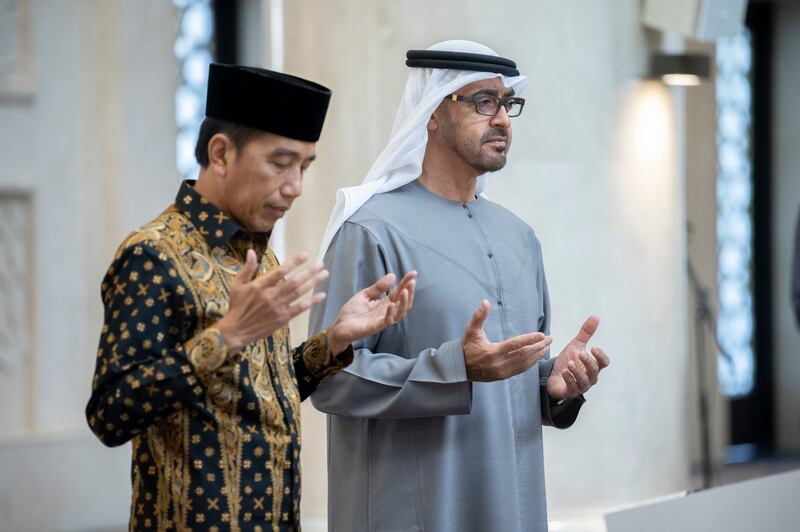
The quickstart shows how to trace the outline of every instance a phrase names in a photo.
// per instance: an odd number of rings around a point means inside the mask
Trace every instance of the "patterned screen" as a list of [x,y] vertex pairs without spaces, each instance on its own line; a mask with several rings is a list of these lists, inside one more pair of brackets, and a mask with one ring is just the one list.
[[718,376],[723,393],[731,397],[744,396],[752,390],[754,381],[752,270],[752,213],[751,128],[751,38],[745,27],[737,36],[718,39],[716,50],[717,75],[716,80],[718,168],[717,181],[717,200],[718,204],[717,231],[719,245],[718,266],[719,301],[718,332],[721,345],[730,357],[718,355]]
[[180,83],[176,93],[175,107],[178,132],[176,143],[176,163],[179,176],[183,179],[195,179],[199,170],[194,154],[198,131],[204,115],[208,65],[212,61],[213,33],[213,11],[209,0],[174,0],[174,5],[179,11],[179,19],[178,35],[175,42],[174,51],[181,64],[181,74]]

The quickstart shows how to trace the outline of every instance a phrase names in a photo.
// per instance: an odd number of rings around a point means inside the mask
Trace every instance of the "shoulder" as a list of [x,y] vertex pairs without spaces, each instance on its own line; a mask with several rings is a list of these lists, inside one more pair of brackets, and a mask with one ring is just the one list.
[[371,254],[370,250],[375,250],[384,255],[384,238],[385,232],[382,225],[379,220],[357,220],[350,218],[339,229],[334,237],[328,250],[328,254],[342,252],[350,256],[356,255],[361,256],[365,254]]
[[166,260],[171,248],[170,243],[177,240],[181,226],[185,221],[183,215],[172,205],[152,220],[129,233],[118,247],[114,261],[118,260],[124,256],[132,254],[136,249],[136,256],[145,253],[160,256],[162,260]]
[[358,256],[362,258],[375,255],[385,257],[387,248],[392,240],[392,235],[398,228],[403,226],[403,218],[400,214],[403,202],[393,190],[372,197],[345,221],[337,231],[326,254],[327,257],[342,256]]
[[126,276],[133,272],[146,272],[153,275],[166,275],[171,278],[177,275],[176,265],[175,248],[171,243],[177,240],[181,224],[185,222],[178,210],[171,206],[149,222],[129,233],[118,247],[102,284],[104,295],[106,288],[111,284],[109,280],[116,280],[122,276]]
[[350,217],[347,222],[369,229],[379,229],[388,225],[395,225],[404,218],[404,213],[413,205],[409,198],[402,188],[396,190],[374,195],[366,202],[354,213]]
[[519,238],[529,239],[537,248],[541,245],[533,228],[526,222],[512,211],[500,204],[483,197],[483,201],[485,201],[486,207],[489,211],[492,218],[505,229],[510,233],[515,235]]
[[372,197],[354,213],[348,219],[339,231],[340,234],[357,235],[365,239],[371,240],[377,243],[385,243],[389,234],[399,227],[403,227],[409,215],[409,210],[413,209],[413,204],[401,188],[389,192],[378,194]]
[[[101,293],[103,301],[107,304],[114,294],[131,295],[124,289],[129,282],[131,288],[136,282],[149,283],[148,279],[155,285],[181,283],[179,276],[174,249],[169,243],[176,235],[181,222],[179,212],[172,208],[168,208],[153,220],[131,232],[120,244],[101,284]],[[180,292],[184,291],[182,286]]]

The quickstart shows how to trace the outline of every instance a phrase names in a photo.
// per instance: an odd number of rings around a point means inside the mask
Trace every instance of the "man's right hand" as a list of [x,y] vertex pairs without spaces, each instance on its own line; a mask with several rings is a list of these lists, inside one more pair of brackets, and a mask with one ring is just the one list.
[[498,343],[491,343],[483,330],[483,325],[489,313],[490,305],[488,301],[484,300],[475,312],[465,330],[462,340],[468,380],[487,382],[506,379],[526,371],[546,355],[553,338],[537,332],[520,335]]
[[301,300],[300,298],[329,275],[320,262],[301,271],[297,269],[309,259],[306,253],[299,254],[273,271],[257,279],[253,278],[258,268],[255,250],[247,250],[246,261],[230,284],[228,311],[216,324],[230,355],[235,354],[248,344],[257,339],[267,337],[286,325],[292,318],[325,299],[326,293],[320,292]]

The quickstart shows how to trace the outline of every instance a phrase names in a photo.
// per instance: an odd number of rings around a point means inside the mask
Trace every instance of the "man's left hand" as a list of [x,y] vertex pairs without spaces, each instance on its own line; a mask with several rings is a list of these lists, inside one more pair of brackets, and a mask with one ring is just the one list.
[[394,274],[388,274],[369,287],[360,291],[344,304],[337,319],[328,331],[328,347],[332,354],[336,355],[344,351],[352,342],[377,333],[403,319],[413,304],[416,270],[406,274],[398,286],[385,297],[381,297],[391,286],[395,278]]
[[576,337],[568,343],[555,360],[550,377],[547,382],[547,392],[551,398],[557,400],[574,398],[587,391],[597,382],[600,371],[609,365],[610,359],[601,348],[594,347],[587,353],[587,344],[599,326],[599,318],[591,315],[584,323]]

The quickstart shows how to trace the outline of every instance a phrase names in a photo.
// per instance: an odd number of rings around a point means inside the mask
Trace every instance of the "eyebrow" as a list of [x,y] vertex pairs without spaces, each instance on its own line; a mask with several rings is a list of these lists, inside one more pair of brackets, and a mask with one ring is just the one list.
[[[300,153],[294,150],[287,148],[279,147],[274,150],[267,155],[270,157],[290,157],[296,159],[300,157]],[[310,163],[316,159],[316,154],[313,154],[305,160]]]
[[[488,88],[484,88],[475,92],[472,96],[476,96],[481,94],[485,94],[493,96],[498,97],[498,91],[495,89]],[[515,94],[513,89],[512,89],[502,97],[513,97]]]

